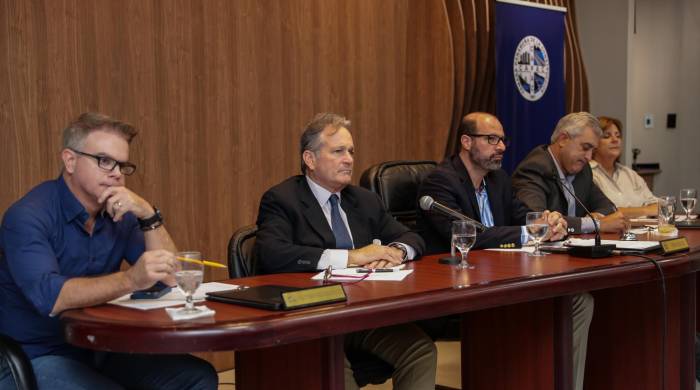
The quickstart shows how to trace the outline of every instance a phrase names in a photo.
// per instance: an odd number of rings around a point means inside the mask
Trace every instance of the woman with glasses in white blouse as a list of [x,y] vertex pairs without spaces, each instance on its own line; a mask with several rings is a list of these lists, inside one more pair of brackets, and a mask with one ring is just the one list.
[[657,199],[650,191],[644,179],[632,169],[623,165],[619,161],[622,149],[622,124],[618,119],[602,116],[598,118],[603,132],[598,147],[594,152],[590,165],[592,169],[594,182],[625,216],[630,218],[657,215]]

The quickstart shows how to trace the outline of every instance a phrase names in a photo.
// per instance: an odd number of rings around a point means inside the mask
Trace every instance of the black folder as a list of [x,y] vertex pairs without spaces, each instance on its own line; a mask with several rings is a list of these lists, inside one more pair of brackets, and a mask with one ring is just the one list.
[[284,310],[285,306],[282,297],[282,293],[292,291],[300,290],[303,288],[277,285],[263,285],[248,288],[207,293],[206,298],[207,300],[226,303],[236,304],[269,310]]

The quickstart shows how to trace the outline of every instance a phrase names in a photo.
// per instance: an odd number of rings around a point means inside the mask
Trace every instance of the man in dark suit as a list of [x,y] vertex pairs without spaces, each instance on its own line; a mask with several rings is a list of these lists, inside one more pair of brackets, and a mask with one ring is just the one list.
[[551,144],[538,146],[519,164],[512,177],[512,183],[517,197],[533,210],[556,210],[565,215],[571,233],[589,233],[595,230],[592,219],[586,216],[585,209],[578,205],[573,196],[562,187],[567,186],[592,213],[594,218],[598,221],[600,230],[604,232],[618,232],[623,230],[625,222],[623,216],[593,182],[589,162],[602,134],[597,118],[585,112],[567,114],[558,123],[551,137]]
[[[427,195],[450,208],[457,210],[487,226],[486,230],[477,235],[475,248],[503,248],[518,247],[527,242],[529,237],[524,225],[526,212],[531,211],[521,202],[512,196],[510,177],[500,168],[507,143],[503,127],[496,117],[487,113],[476,112],[464,116],[458,137],[461,147],[460,152],[447,158],[432,172],[424,179],[418,192],[418,198]],[[428,252],[444,252],[450,249],[451,229],[450,218],[439,213],[419,209],[418,230],[426,242]],[[550,230],[546,238],[556,240],[563,238],[566,234],[566,222],[559,213],[546,212]]]
[[[335,114],[317,114],[308,125],[301,138],[301,167],[304,175],[292,177],[268,190],[262,197],[257,222],[259,228],[255,245],[261,270],[267,273],[290,272],[307,272],[325,269],[330,266],[336,268],[355,266],[378,268],[397,265],[420,256],[424,249],[424,240],[396,221],[388,214],[375,194],[350,184],[352,176],[354,148],[349,121]],[[357,332],[346,335],[345,349],[362,350],[376,355],[394,367],[393,382],[395,389],[433,389],[435,384],[436,350],[432,340],[413,323]],[[358,388],[346,358],[345,365],[345,389]]]

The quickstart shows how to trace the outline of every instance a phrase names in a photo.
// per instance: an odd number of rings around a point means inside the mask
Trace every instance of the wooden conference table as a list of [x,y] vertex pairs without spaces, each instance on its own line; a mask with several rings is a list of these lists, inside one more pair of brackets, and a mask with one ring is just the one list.
[[[660,389],[662,358],[662,303],[659,274],[653,264],[638,257],[620,256],[597,260],[579,259],[558,253],[535,259],[519,252],[473,251],[470,256],[477,269],[464,272],[438,263],[438,256],[428,256],[411,264],[415,271],[402,282],[362,282],[346,285],[348,302],[286,312],[273,312],[226,304],[207,302],[216,312],[215,318],[185,322],[172,322],[163,309],[144,312],[110,305],[69,311],[62,315],[68,341],[78,346],[99,350],[140,353],[175,353],[236,350],[236,389],[341,389],[343,385],[343,333],[453,314],[462,313],[462,384],[464,389],[571,389],[571,294],[589,291],[595,296],[595,311],[589,339],[585,385],[586,389]],[[681,230],[691,244],[691,252],[664,258],[654,254],[665,274],[667,294],[666,355],[666,389],[694,389],[694,348],[696,293],[696,272],[700,267],[700,231]],[[296,286],[318,285],[308,274],[277,274],[233,280],[229,282],[244,285],[280,284]]]

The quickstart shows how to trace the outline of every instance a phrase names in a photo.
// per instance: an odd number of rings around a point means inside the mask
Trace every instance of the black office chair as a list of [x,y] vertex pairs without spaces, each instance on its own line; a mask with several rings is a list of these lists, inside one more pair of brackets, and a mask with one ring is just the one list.
[[[235,231],[229,241],[228,248],[228,259],[229,275],[232,279],[257,275],[256,260],[253,248],[257,231],[257,225],[247,225]],[[348,351],[347,356],[353,370],[354,376],[359,388],[370,384],[381,384],[391,377],[394,370],[393,366],[373,355],[360,351]]]
[[257,273],[255,255],[253,248],[257,231],[257,225],[247,225],[234,232],[228,243],[228,261],[229,277],[234,278],[239,278],[253,276]]
[[10,371],[10,376],[14,381],[15,385],[18,390],[33,390],[37,389],[36,381],[31,363],[19,344],[11,338],[0,333],[0,362],[4,363],[0,367],[6,365]]
[[[380,163],[369,167],[361,176],[360,185],[378,194],[388,212],[400,222],[412,230],[416,229],[417,209],[417,195],[419,186],[425,177],[437,166],[436,162],[428,160],[399,160]],[[459,340],[461,325],[459,316],[449,316],[440,318],[424,320],[415,322],[434,340]]]
[[418,188],[422,181],[437,165],[434,161],[426,160],[399,160],[380,163],[368,168],[362,175],[360,179],[360,185],[378,194],[382,200],[385,208],[397,220],[413,230],[416,225],[416,200]]

